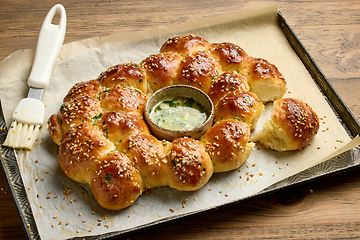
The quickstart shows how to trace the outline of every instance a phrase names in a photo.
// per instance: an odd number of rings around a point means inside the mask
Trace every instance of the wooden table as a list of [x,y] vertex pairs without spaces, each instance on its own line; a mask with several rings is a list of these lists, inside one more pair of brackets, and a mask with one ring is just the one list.
[[[146,0],[131,1],[127,0],[65,0],[61,1],[67,11],[67,29],[65,43],[97,36],[103,36],[123,31],[138,30],[215,15],[233,13],[277,4],[279,9],[356,118],[360,119],[360,2],[356,0],[342,0],[301,1],[289,0],[277,1],[255,0],[166,0],[162,1]],[[136,233],[125,237],[132,239],[207,239],[295,238],[360,238],[360,179],[359,170],[313,182],[239,204]],[[0,0],[0,61],[17,49],[35,47],[39,29],[44,18],[49,9],[58,2],[35,0],[30,1],[20,0]],[[2,171],[0,175],[0,239],[22,239],[26,237]]]

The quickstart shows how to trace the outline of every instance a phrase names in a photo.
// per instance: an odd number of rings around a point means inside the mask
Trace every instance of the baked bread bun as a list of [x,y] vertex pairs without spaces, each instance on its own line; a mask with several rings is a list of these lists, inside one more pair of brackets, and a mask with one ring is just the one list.
[[235,119],[231,119],[227,120],[223,120],[216,123],[199,139],[204,144],[206,151],[210,156],[213,164],[215,173],[228,171],[233,170],[241,166],[249,157],[254,146],[254,143],[249,142],[250,130],[247,124],[244,123]]
[[248,56],[248,55],[241,47],[237,45],[232,43],[225,42],[223,43],[212,44],[209,49],[210,54],[214,57],[215,61],[218,62],[221,67],[221,71],[229,71],[227,72],[239,71],[243,68],[246,61],[245,60]]
[[115,145],[119,145],[123,140],[132,135],[143,133],[150,134],[150,130],[145,122],[138,114],[118,112],[106,112],[99,117],[99,121],[94,121],[93,125],[97,125],[103,133],[105,137],[115,144]]
[[101,85],[107,87],[105,88],[110,88],[116,86],[124,86],[134,88],[140,91],[145,94],[148,92],[147,83],[147,79],[145,75],[144,71],[141,65],[136,63],[127,63],[115,65],[109,68],[105,71],[101,73],[97,79]]
[[145,94],[136,89],[131,88],[127,87],[117,86],[112,87],[112,88],[102,91],[99,96],[102,110],[105,111],[109,111],[129,113],[137,114],[142,118],[144,109],[147,99]]
[[73,99],[68,102],[63,103],[58,113],[51,116],[48,121],[49,125],[48,130],[49,128],[50,135],[53,141],[54,142],[59,145],[63,135],[70,127],[75,126],[84,122],[90,121],[101,113],[100,103],[98,99],[84,95]]
[[198,52],[208,50],[211,44],[206,40],[200,37],[192,35],[193,34],[187,34],[183,36],[178,36],[170,38],[162,45],[160,49],[160,53],[169,52],[177,53],[181,56],[185,58],[189,55],[192,55]]
[[224,72],[221,74],[214,80],[213,81],[211,86],[207,93],[209,97],[212,101],[214,105],[215,106],[222,97],[223,97],[227,94],[232,91],[238,90],[245,91],[249,91],[250,89],[245,77],[235,72]]
[[133,204],[135,201],[142,193],[143,186],[141,177],[138,171],[134,166],[131,160],[123,154],[117,152],[113,152],[98,161],[90,175],[90,186],[95,198],[102,207],[111,210],[116,210],[125,208]]
[[81,183],[89,183],[90,181],[89,177],[94,168],[97,161],[107,155],[111,151],[115,149],[114,144],[104,137],[103,133],[97,127],[90,123],[83,123],[69,129],[64,135],[59,146],[58,158],[60,165],[64,173],[70,178]]
[[319,126],[319,119],[317,115],[309,105],[300,99],[294,98],[283,98],[274,102],[273,111],[270,120],[265,123],[262,130],[254,134],[254,136],[250,139],[255,142],[259,142],[267,148],[279,151],[285,151],[302,149],[310,143],[318,132]]
[[98,97],[99,92],[101,92],[103,88],[100,84],[98,80],[91,80],[77,83],[73,86],[72,86],[63,100],[64,103],[68,102],[78,97],[83,96],[94,97],[92,98]]
[[251,130],[255,129],[257,123],[264,109],[264,105],[253,92],[249,92],[237,90],[228,92],[222,99],[221,97],[220,101],[216,105],[214,111],[214,121],[217,122],[228,119],[236,119],[245,123],[249,126]]
[[140,133],[132,135],[124,140],[121,144],[120,148],[122,152],[126,154],[132,160],[134,164],[138,169],[143,181],[144,190],[162,186],[168,186],[168,161],[166,157],[167,151],[167,147],[170,143],[161,141],[157,139],[153,136],[149,134],[145,133]]
[[217,76],[219,72],[219,69],[217,65],[211,57],[211,56],[204,52],[200,51],[193,55],[189,55],[182,60],[179,67],[179,73],[178,77],[173,82],[173,84],[183,84],[192,86],[200,89],[207,93],[211,86],[212,82]]
[[178,76],[180,61],[184,60],[180,55],[174,52],[165,52],[167,53],[162,53],[150,55],[150,56],[142,61],[142,65],[145,71],[148,83],[150,87],[154,92],[164,87],[172,85],[174,81]]
[[259,58],[248,57],[240,73],[245,76],[250,87],[250,91],[255,93],[261,101],[265,103],[270,101],[274,101],[281,98],[286,92],[286,84],[285,79],[276,66],[265,59]]
[[213,166],[212,161],[209,156],[201,142],[191,138],[183,137],[181,138],[174,139],[169,148],[169,151],[167,155],[169,172],[168,179],[170,187],[178,190],[185,191],[194,191],[199,189],[205,185],[213,174]]

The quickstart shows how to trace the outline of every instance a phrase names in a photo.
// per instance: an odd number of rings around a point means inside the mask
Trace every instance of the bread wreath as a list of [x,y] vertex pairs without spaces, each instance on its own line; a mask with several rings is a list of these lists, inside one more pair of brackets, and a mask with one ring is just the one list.
[[[240,46],[227,42],[213,44],[198,36],[188,34],[168,39],[161,48],[159,53],[151,55],[139,63],[128,63],[115,65],[100,74],[98,78],[75,84],[65,97],[58,113],[51,116],[48,122],[48,129],[53,142],[60,146],[58,156],[61,168],[68,177],[78,182],[89,184],[99,204],[105,209],[118,210],[130,206],[147,189],[163,186],[167,186],[183,191],[196,191],[207,183],[214,172],[230,171],[241,166],[251,154],[254,143],[250,141],[250,131],[254,128],[264,108],[263,102],[273,101],[282,98],[286,91],[285,79],[275,66],[264,59],[250,57]],[[152,136],[143,118],[144,106],[148,98],[154,91],[173,84],[185,84],[197,87],[209,95],[215,107],[215,123],[199,140],[186,137],[177,138],[170,142]],[[311,141],[313,134],[305,142]],[[264,88],[271,90],[264,93]]]

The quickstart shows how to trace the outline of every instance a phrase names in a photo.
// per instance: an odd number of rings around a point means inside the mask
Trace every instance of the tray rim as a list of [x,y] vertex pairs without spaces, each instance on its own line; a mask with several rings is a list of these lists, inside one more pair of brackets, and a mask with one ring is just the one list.
[[[349,136],[354,137],[360,134],[360,125],[326,77],[289,25],[282,13],[277,11],[278,24],[284,35],[287,39],[292,48],[308,71],[317,85],[322,91],[329,104],[342,122],[344,127],[348,132]],[[1,106],[1,98],[0,101],[0,126],[2,131],[0,131],[0,160],[5,177],[25,232],[28,239],[41,239],[37,227],[20,173],[16,161],[16,154],[14,150],[2,145],[7,134],[7,129]],[[150,223],[130,229],[86,237],[89,239],[105,239],[119,236],[123,236],[140,231],[159,226],[161,224],[172,222],[184,218],[206,213],[217,210],[247,201],[254,198],[263,197],[293,187],[301,185],[324,178],[344,173],[360,168],[360,159],[354,164],[327,172],[316,174],[308,178],[290,183],[289,179],[313,168],[326,163],[332,160],[333,158],[326,161],[274,184],[263,190],[255,194],[236,201],[216,206],[203,210],[176,216],[170,219],[165,219]],[[15,161],[14,167],[19,173],[18,179],[8,172],[8,161]],[[360,145],[342,154],[352,151],[360,152]]]

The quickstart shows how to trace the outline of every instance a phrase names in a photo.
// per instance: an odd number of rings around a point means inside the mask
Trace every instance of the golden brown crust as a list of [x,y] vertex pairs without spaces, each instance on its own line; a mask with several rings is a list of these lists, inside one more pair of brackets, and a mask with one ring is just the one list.
[[252,137],[252,141],[259,142],[267,148],[279,151],[288,151],[301,149],[308,145],[313,139],[317,133],[319,128],[319,118],[309,105],[300,99],[292,98],[283,98],[274,102],[273,111],[271,118],[264,125],[262,130],[255,133]]
[[145,104],[146,104],[146,95],[138,90],[132,88],[115,86],[113,88],[103,91],[100,95],[100,100],[103,111],[109,111],[129,113],[136,113],[142,117]]
[[211,86],[213,80],[218,76],[219,72],[218,68],[214,62],[209,55],[203,52],[198,52],[194,55],[191,55],[186,57],[181,63],[179,69],[178,79],[174,80],[173,84],[181,84],[190,85],[194,87],[198,88],[207,93]]
[[99,75],[98,80],[100,84],[108,88],[115,86],[123,86],[135,88],[141,91],[146,94],[148,92],[147,85],[147,80],[145,76],[144,70],[140,64],[132,63],[121,64],[115,65],[109,68],[103,72]]
[[284,78],[275,65],[264,59],[260,58],[253,58],[251,57],[246,59],[246,63],[245,68],[243,72],[247,71],[247,75],[250,75],[248,79],[251,81],[261,81],[264,79],[275,79],[280,82],[280,83],[285,84],[285,80]]
[[100,103],[99,100],[92,97],[86,96],[81,96],[63,104],[62,105],[58,114],[58,118],[61,119],[61,124],[64,132],[68,130],[72,126],[83,123],[84,122],[91,121],[93,118],[101,113]]
[[134,203],[137,198],[142,194],[142,179],[137,169],[133,165],[131,160],[123,154],[114,152],[98,161],[95,167],[94,171],[92,171],[90,178],[90,186],[95,197],[99,204],[104,208],[111,210],[118,210],[129,206]]
[[242,48],[237,45],[232,43],[225,42],[223,43],[212,44],[209,50],[209,51],[220,65],[222,71],[241,71],[245,62],[244,59],[248,57],[248,55]]
[[99,122],[95,124],[102,130],[104,135],[108,139],[116,145],[120,144],[123,140],[129,136],[134,134],[138,134],[143,132],[149,134],[150,134],[150,131],[144,120],[136,114],[119,112],[105,112],[101,117]]
[[101,91],[103,87],[101,86],[100,85],[99,81],[95,80],[88,80],[90,81],[86,81],[77,83],[72,87],[70,89],[65,97],[64,96],[63,103],[68,102],[78,97],[82,96],[86,96],[93,97],[93,98],[97,97],[99,92]]
[[164,87],[172,85],[175,78],[177,78],[179,65],[180,61],[183,59],[179,54],[172,52],[165,52],[167,53],[162,53],[151,55],[147,58],[142,61],[143,68],[145,69],[148,84],[154,92]]
[[243,91],[236,90],[229,93],[222,98],[220,100],[216,106],[214,112],[214,122],[218,122],[222,120],[231,119],[236,119],[245,123],[252,129],[256,128],[256,123],[264,109],[264,105],[258,98],[254,93]]
[[85,183],[89,183],[89,177],[95,165],[95,161],[101,158],[115,148],[114,145],[104,137],[103,133],[95,126],[90,123],[84,123],[70,129],[64,134],[60,144],[58,156],[61,167],[65,174],[70,178],[78,182]]
[[60,145],[60,142],[62,137],[64,133],[61,124],[62,119],[59,119],[58,114],[54,114],[52,115],[51,115],[48,121],[48,129],[50,136],[52,140],[55,144]]
[[62,136],[69,128],[85,122],[90,122],[100,114],[101,114],[100,102],[96,98],[90,97],[86,95],[81,95],[73,99],[70,97],[68,102],[63,103],[58,113],[51,116],[48,121],[48,128],[50,135],[55,144],[59,145],[61,140]]
[[250,88],[244,76],[240,75],[237,73],[224,72],[218,76],[213,82],[210,89],[208,91],[208,95],[213,102],[214,106],[216,105],[221,98],[230,92],[236,90],[249,91]]
[[274,102],[274,111],[272,117],[274,124],[283,130],[289,138],[292,148],[291,150],[300,149],[304,147],[309,144],[317,133],[319,128],[319,119],[317,115],[309,105],[303,101],[299,99],[295,98],[284,98]]
[[229,171],[237,168],[241,166],[246,160],[249,156],[253,145],[248,143],[250,133],[250,129],[246,124],[234,119],[232,120],[223,120],[213,125],[200,139],[204,145],[206,150],[210,156],[213,164],[215,173]]
[[245,76],[250,87],[250,91],[254,92],[263,102],[273,101],[281,98],[286,92],[286,83],[285,79],[276,66],[265,59],[249,57],[245,59],[246,63],[243,68],[241,72],[242,75]]
[[210,47],[210,43],[206,40],[200,37],[192,35],[193,34],[185,34],[187,35],[169,38],[162,46],[160,49],[160,52],[174,52],[179,54],[180,56],[185,57],[189,55],[191,55],[200,51],[205,51]]
[[208,182],[213,173],[213,166],[211,160],[209,156],[206,152],[203,145],[198,141],[191,138],[182,137],[184,138],[178,138],[173,140],[170,147],[167,158],[168,158],[169,176],[169,186],[176,189],[184,191],[194,191],[200,188]]
[[149,189],[161,186],[168,186],[168,175],[166,153],[167,152],[166,148],[167,142],[160,141],[153,136],[149,134],[145,133],[140,133],[136,135],[133,135],[128,138],[122,143],[121,148],[126,155],[134,162],[134,164],[139,171],[144,183],[144,189]]

